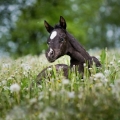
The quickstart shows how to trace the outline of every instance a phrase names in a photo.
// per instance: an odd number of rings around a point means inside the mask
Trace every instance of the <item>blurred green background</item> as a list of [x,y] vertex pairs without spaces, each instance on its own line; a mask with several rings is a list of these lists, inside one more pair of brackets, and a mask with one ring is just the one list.
[[107,47],[108,48],[119,47],[120,45],[120,0],[63,0],[65,1],[59,0],[0,0],[0,53],[6,53],[10,55],[11,56],[17,57],[29,54],[35,55],[39,55],[44,50],[47,48],[46,41],[48,37],[48,34],[44,26],[44,20],[47,20],[49,24],[53,25],[59,22],[59,16],[63,16],[66,20],[67,24],[67,29],[83,46],[87,49],[99,48],[103,48]]

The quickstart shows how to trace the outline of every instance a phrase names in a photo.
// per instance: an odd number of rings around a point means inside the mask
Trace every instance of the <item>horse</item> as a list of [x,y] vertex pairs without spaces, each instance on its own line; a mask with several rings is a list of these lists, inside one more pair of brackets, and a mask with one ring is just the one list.
[[[47,40],[48,48],[48,49],[45,54],[47,59],[49,62],[53,62],[62,56],[66,55],[70,56],[70,66],[63,64],[59,64],[55,65],[56,72],[57,70],[58,72],[60,67],[61,69],[62,67],[64,75],[67,79],[68,75],[68,70],[72,68],[74,67],[72,66],[76,66],[78,70],[78,72],[83,74],[84,72],[84,63],[87,63],[89,68],[95,63],[96,67],[100,67],[101,65],[100,61],[95,57],[94,56],[90,56],[89,54],[79,42],[66,30],[67,26],[65,19],[61,16],[60,15],[59,23],[54,25],[54,27],[49,24],[45,19],[44,23],[45,27],[48,33],[50,34]],[[42,72],[38,74],[37,79],[40,80],[44,75],[45,77],[45,72],[48,68],[52,68],[52,66],[48,66],[50,67],[45,68]]]

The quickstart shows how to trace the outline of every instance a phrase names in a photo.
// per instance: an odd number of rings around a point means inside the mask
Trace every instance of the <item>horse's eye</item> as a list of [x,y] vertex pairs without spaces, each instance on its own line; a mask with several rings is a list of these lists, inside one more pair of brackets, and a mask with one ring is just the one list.
[[64,40],[64,38],[60,38],[60,41],[63,42]]

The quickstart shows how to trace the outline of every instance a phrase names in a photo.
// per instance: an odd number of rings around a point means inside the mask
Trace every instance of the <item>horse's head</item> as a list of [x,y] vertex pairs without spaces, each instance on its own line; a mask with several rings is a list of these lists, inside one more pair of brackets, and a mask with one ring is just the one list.
[[66,23],[65,19],[61,16],[60,17],[59,24],[58,24],[53,27],[50,25],[45,21],[44,22],[45,26],[47,30],[50,34],[48,39],[47,42],[49,48],[48,49],[46,52],[46,56],[49,62],[53,62],[58,58],[66,54],[67,46],[67,44],[68,40],[67,42],[66,27]]

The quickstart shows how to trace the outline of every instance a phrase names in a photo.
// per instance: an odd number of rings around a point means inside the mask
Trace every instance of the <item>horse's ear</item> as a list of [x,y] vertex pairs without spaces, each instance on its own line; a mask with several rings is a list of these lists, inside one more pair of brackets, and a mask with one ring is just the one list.
[[60,21],[59,19],[60,26],[64,29],[66,29],[67,26],[66,23],[65,19],[61,16],[60,17]]
[[54,28],[50,25],[44,20],[44,24],[46,28],[46,29],[50,34]]

